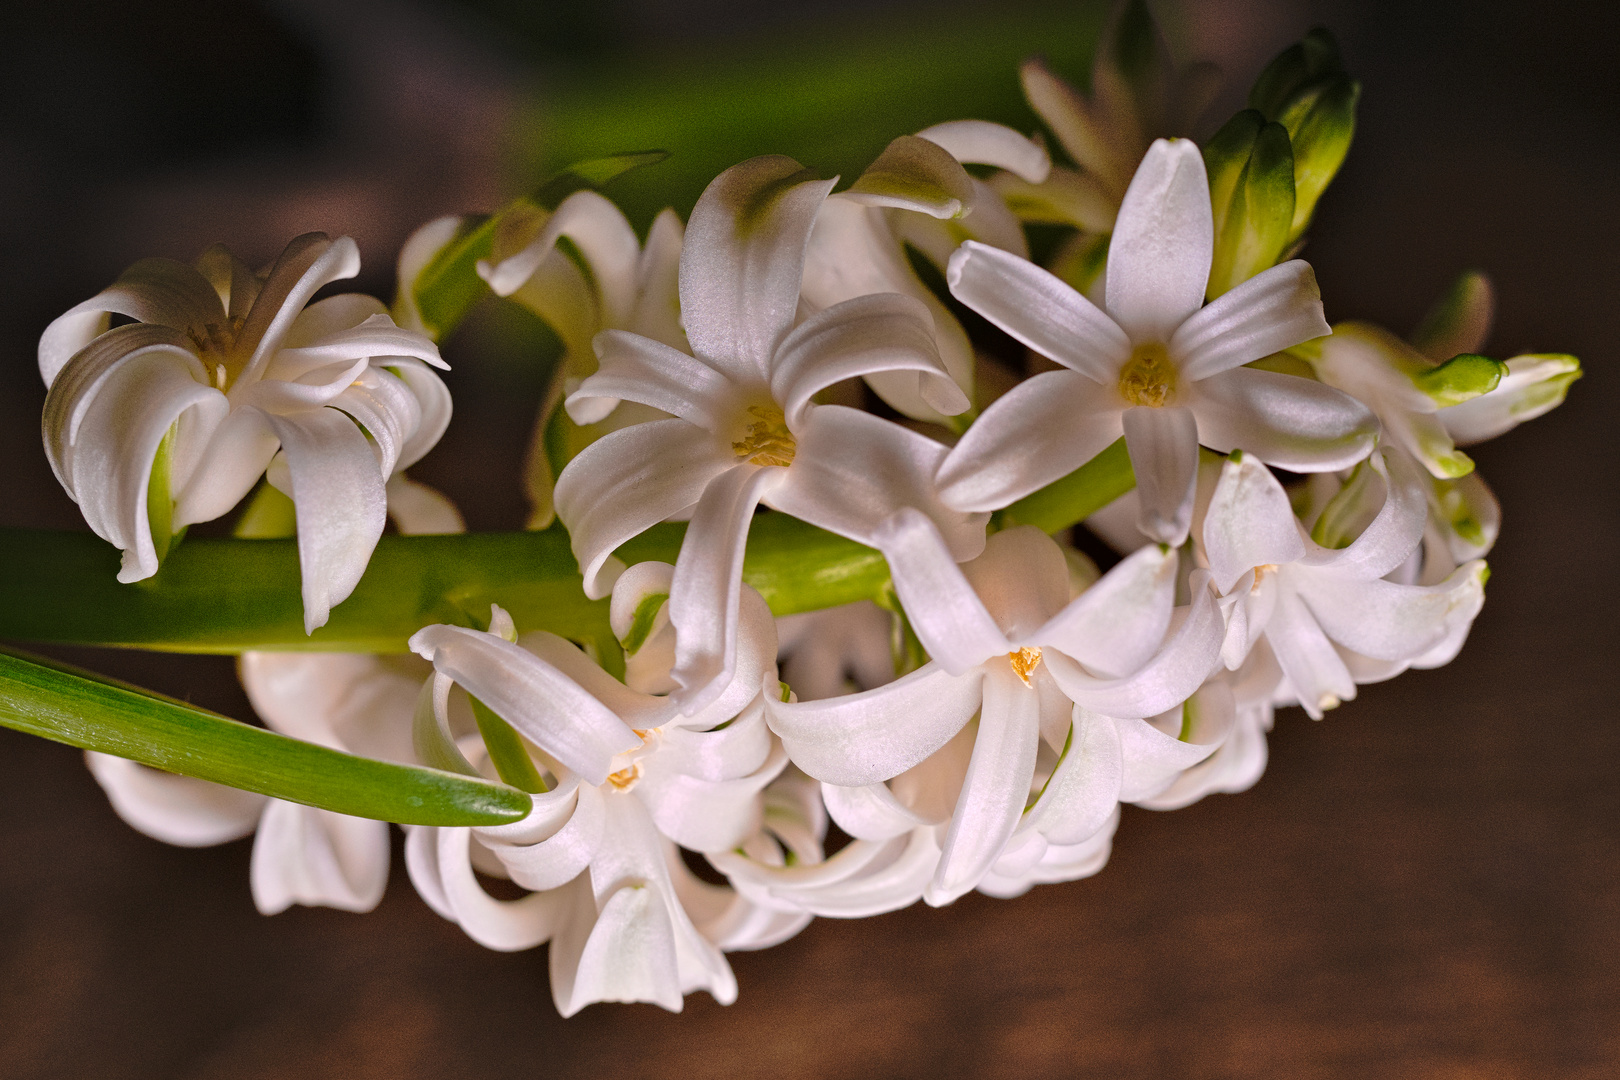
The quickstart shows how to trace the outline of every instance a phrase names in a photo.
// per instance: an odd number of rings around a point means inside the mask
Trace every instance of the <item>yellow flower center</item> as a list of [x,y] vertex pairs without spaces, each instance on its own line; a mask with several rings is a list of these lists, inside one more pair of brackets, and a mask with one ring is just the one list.
[[1176,388],[1176,371],[1163,345],[1158,343],[1145,343],[1135,347],[1130,358],[1122,368],[1119,379],[1119,391],[1126,401],[1136,406],[1162,407]]
[[630,790],[642,778],[643,770],[641,762],[635,762],[627,767],[612,773],[607,777],[608,782],[617,790],[622,792]]
[[1042,652],[1041,648],[1026,646],[1008,654],[1009,661],[1014,671],[1027,687],[1031,684],[1030,675],[1041,662]]
[[796,443],[786,424],[782,411],[773,405],[751,405],[746,412],[755,419],[747,424],[741,438],[731,444],[738,458],[760,465],[785,467],[791,465],[796,451]]

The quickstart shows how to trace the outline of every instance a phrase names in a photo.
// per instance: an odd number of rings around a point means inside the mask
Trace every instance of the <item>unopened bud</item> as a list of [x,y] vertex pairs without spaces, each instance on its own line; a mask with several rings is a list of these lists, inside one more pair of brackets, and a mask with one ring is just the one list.
[[1215,227],[1214,255],[1207,294],[1211,300],[1277,263],[1289,241],[1295,213],[1295,166],[1288,133],[1281,124],[1264,122],[1255,111],[1244,111],[1227,124],[1206,149],[1206,166],[1211,176],[1211,193]]
[[1479,396],[1496,388],[1508,368],[1501,362],[1479,354],[1462,353],[1435,367],[1414,376],[1413,383],[1440,407],[1455,405]]

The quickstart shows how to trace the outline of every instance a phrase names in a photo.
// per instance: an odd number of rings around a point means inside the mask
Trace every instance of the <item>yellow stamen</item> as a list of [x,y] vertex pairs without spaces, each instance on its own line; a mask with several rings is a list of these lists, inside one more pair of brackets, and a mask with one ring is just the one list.
[[754,405],[747,409],[748,414],[756,418],[745,429],[742,438],[731,443],[738,457],[759,465],[787,467],[794,460],[796,444],[792,434],[788,431],[783,413],[773,405]]
[[230,358],[245,320],[240,316],[229,319],[225,324],[210,323],[200,328],[192,327],[185,331],[207,366],[211,367],[219,390],[227,389],[230,379],[235,372]]
[[1319,697],[1318,704],[1318,708],[1325,712],[1336,708],[1340,706],[1342,702],[1336,695],[1329,693],[1324,693]]
[[1279,568],[1277,564],[1263,564],[1255,568],[1254,573],[1254,582],[1251,588],[1251,592],[1258,592],[1261,586],[1262,581],[1268,574],[1272,574],[1277,572]]
[[1008,654],[1009,661],[1014,671],[1027,687],[1031,684],[1030,675],[1041,661],[1042,651],[1039,647],[1030,647],[1026,646]]
[[1136,346],[1130,358],[1122,368],[1118,384],[1121,395],[1129,403],[1136,406],[1163,407],[1176,388],[1176,371],[1163,344],[1149,342]]
[[636,762],[625,768],[610,774],[607,778],[608,782],[617,790],[622,792],[630,790],[640,779],[643,771],[640,763]]

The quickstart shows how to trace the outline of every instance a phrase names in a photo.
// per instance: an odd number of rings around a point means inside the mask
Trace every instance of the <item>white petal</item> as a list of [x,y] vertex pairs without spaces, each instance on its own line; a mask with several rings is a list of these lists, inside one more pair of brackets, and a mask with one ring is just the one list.
[[1128,451],[1137,482],[1140,531],[1153,539],[1176,548],[1185,540],[1191,525],[1197,476],[1199,431],[1193,411],[1185,408],[1140,406],[1124,410],[1122,421]]
[[42,334],[38,348],[38,366],[46,386],[51,387],[67,361],[107,329],[108,313],[125,315],[141,323],[155,324],[180,331],[225,323],[225,312],[216,292],[195,268],[173,260],[145,259],[128,268],[112,286],[53,320]]
[[[808,308],[825,308],[862,295],[897,292],[921,301],[931,316],[935,343],[941,361],[954,382],[971,396],[974,360],[972,347],[956,318],[917,277],[883,209],[862,205],[835,194],[824,202],[812,233],[804,270],[803,296]],[[906,371],[868,374],[867,382],[885,402],[909,417],[940,423],[945,417],[923,399],[918,374]]]
[[763,813],[762,789],[789,763],[786,753],[778,743],[771,754],[750,774],[724,780],[709,780],[681,771],[663,769],[656,755],[649,759],[635,793],[648,806],[662,833],[689,850],[703,852],[734,850],[761,828]]
[[262,795],[150,768],[134,761],[87,750],[86,763],[114,809],[123,820],[141,833],[166,843],[186,847],[210,846],[235,840],[254,832],[266,800]]
[[237,671],[254,710],[271,729],[294,738],[368,757],[415,763],[409,731],[423,682],[432,669],[415,657],[254,651],[242,654]]
[[680,269],[681,312],[687,335],[695,353],[720,365],[735,378],[768,378],[771,357],[793,322],[797,311],[806,245],[819,208],[835,181],[807,180],[799,163],[781,155],[751,159],[724,172],[708,186],[689,218]]
[[159,446],[172,424],[193,409],[195,428],[184,434],[203,439],[223,416],[223,395],[198,378],[200,366],[188,352],[166,343],[149,345],[119,357],[117,348],[100,348],[116,331],[91,346],[66,367],[48,394],[43,424],[46,447],[59,478],[80,507],[92,530],[125,552],[119,581],[129,582],[152,576],[158,565],[147,512],[147,494],[153,462]]
[[449,391],[435,371],[420,361],[403,358],[390,358],[374,365],[383,368],[403,381],[417,400],[420,416],[416,429],[407,438],[400,451],[396,469],[404,469],[415,463],[438,443],[448,426],[452,413],[452,403]]
[[967,511],[994,511],[1074,471],[1121,436],[1120,403],[1116,389],[1069,371],[1046,371],[1025,380],[991,405],[967,431],[941,465],[937,480],[941,494],[948,505]]
[[1236,368],[1193,383],[1187,389],[1188,403],[1197,417],[1200,443],[1223,453],[1242,448],[1269,464],[1296,471],[1312,472],[1345,469],[1369,454],[1380,427],[1373,413],[1349,395],[1312,379],[1256,369]]
[[1131,351],[1131,341],[1118,323],[1056,276],[1024,258],[976,241],[967,241],[951,256],[946,277],[953,295],[1001,329],[1034,350],[1098,382],[1112,386]]
[[1116,193],[1123,191],[1129,182],[1131,162],[1118,160],[1125,156],[1120,132],[1096,114],[1092,106],[1070,85],[1050,71],[1043,60],[1035,58],[1025,61],[1020,68],[1020,77],[1025,94],[1031,106],[1052,131],[1072,159],[1088,171],[1098,173]]
[[[501,901],[489,896],[475,878],[470,860],[471,829],[462,828],[421,830],[427,837],[422,843],[407,845],[407,860],[413,882],[426,899],[435,889],[466,934],[484,947],[499,951],[517,951],[531,948],[551,938],[562,921],[568,917],[571,903],[577,903],[576,895],[559,891],[537,892],[512,901]],[[591,903],[587,893],[583,898],[586,905]]]
[[905,508],[893,515],[874,540],[890,563],[893,586],[916,634],[939,666],[952,675],[964,675],[991,657],[1008,652],[1014,647],[973,587],[931,521],[918,511]]
[[593,190],[582,190],[567,197],[547,220],[541,231],[522,251],[492,266],[488,260],[480,260],[477,270],[498,296],[512,295],[531,276],[542,259],[552,251],[561,239],[567,238],[583,256],[603,307],[604,325],[623,326],[628,322],[636,291],[636,279],[641,252],[634,231],[621,211],[609,200]]
[[411,357],[438,368],[449,369],[434,344],[423,334],[396,326],[386,313],[372,313],[357,325],[335,330],[328,326],[381,305],[372,298],[354,293],[330,298],[308,308],[290,325],[286,338],[287,346],[271,356],[260,377],[291,381],[322,367],[359,358]]
[[739,389],[722,373],[709,364],[655,340],[611,328],[598,334],[592,343],[600,364],[596,373],[587,377],[564,403],[570,417],[580,425],[601,422],[621,400],[636,401],[681,418],[708,431],[722,434],[739,400]]
[[1024,826],[1046,837],[1051,843],[1063,845],[1081,844],[1103,830],[1116,812],[1125,769],[1118,727],[1113,719],[1078,708],[1073,710],[1072,729],[1064,756],[1026,816]]
[[292,497],[297,510],[298,538],[306,633],[326,624],[330,608],[348,597],[360,580],[386,522],[384,479],[364,434],[345,414],[332,409],[318,409],[290,416],[267,415],[268,422],[282,444],[291,475]]
[[680,318],[678,287],[678,268],[685,227],[673,210],[666,208],[657,215],[649,229],[637,273],[637,299],[627,327],[634,332],[663,342],[683,351],[690,349]]
[[604,825],[602,792],[595,786],[578,784],[578,778],[572,778],[552,791],[534,796],[534,805],[528,817],[509,826],[478,830],[479,839],[495,854],[515,882],[536,892],[562,887],[587,868],[600,847]]
[[849,835],[861,840],[881,841],[905,834],[915,828],[937,823],[901,804],[886,783],[877,783],[856,787],[848,787],[823,783],[822,792],[828,814]]
[[408,478],[402,473],[397,473],[389,479],[385,489],[387,510],[402,535],[437,535],[462,533],[466,531],[464,519],[450,498],[430,486]]
[[1196,381],[1333,332],[1324,317],[1318,286],[1312,268],[1302,260],[1294,260],[1266,269],[1222,295],[1178,326],[1167,346],[1182,378]]
[[1348,547],[1335,551],[1314,548],[1304,561],[1310,565],[1324,567],[1343,577],[1367,580],[1384,577],[1402,564],[1420,544],[1427,518],[1427,501],[1421,485],[1427,482],[1411,461],[1398,453],[1378,452],[1369,457],[1369,466],[1384,479],[1386,487],[1385,502],[1374,519]]
[[1029,639],[1043,646],[1055,648],[1100,675],[1112,677],[1127,675],[1144,665],[1164,639],[1174,605],[1175,582],[1178,559],[1175,550],[1152,543],[1131,554],[1057,614]]
[[1166,790],[1182,773],[1215,753],[1231,734],[1235,710],[1232,694],[1224,679],[1206,685],[1166,718],[1180,734],[1171,734],[1152,721],[1137,719],[1117,720],[1124,762],[1124,774],[1119,798],[1129,803],[1151,798]]
[[607,434],[576,455],[559,477],[555,489],[557,513],[570,532],[573,550],[584,576],[587,595],[596,600],[611,591],[611,581],[602,579],[604,564],[615,549],[652,525],[695,506],[711,479],[736,465],[735,454],[706,431],[682,420],[670,419],[639,424]]
[[278,257],[254,302],[236,339],[238,349],[253,348],[251,356],[244,365],[232,391],[250,386],[260,378],[271,357],[281,349],[285,337],[311,297],[322,287],[334,281],[355,276],[360,268],[358,249],[351,237],[341,237],[334,241],[319,233],[311,233],[294,239]]
[[851,298],[810,316],[785,338],[773,361],[770,392],[783,409],[789,429],[797,428],[813,395],[841,380],[883,372],[912,372],[917,382],[916,394],[944,415],[955,415],[970,407],[966,396],[945,370],[935,345],[933,319],[924,303],[899,293],[887,292]]
[[886,520],[903,508],[925,515],[939,531],[954,559],[976,556],[982,548],[986,515],[961,513],[943,506],[933,482],[935,474],[948,451],[942,444],[874,415],[840,405],[814,406],[800,430],[794,462],[765,500],[771,506],[856,541],[882,547]]
[[251,491],[279,450],[279,442],[264,412],[256,408],[248,407],[230,411],[191,453],[195,460],[195,468],[175,494],[174,526],[179,527],[216,518],[230,511]]
[[1098,679],[1085,672],[1076,662],[1054,650],[1043,654],[1043,661],[1067,696],[1081,706],[1104,715],[1130,717],[1153,716],[1181,703],[1203,683],[1217,665],[1226,627],[1204,571],[1193,573],[1190,586],[1194,598],[1189,609],[1178,609],[1169,637],[1146,664],[1129,676],[1116,679]]
[[384,370],[369,366],[358,376],[353,384],[332,400],[331,407],[340,410],[356,422],[370,438],[373,449],[379,460],[379,470],[384,477],[395,473],[404,445],[420,424],[421,410],[416,398],[402,380]]
[[726,690],[735,672],[742,564],[750,524],[758,504],[771,487],[781,481],[784,471],[779,468],[736,465],[711,480],[694,510],[676,562],[669,603],[669,617],[676,630],[676,664],[671,674],[680,688],[672,696],[686,715],[694,715]]
[[387,883],[389,856],[389,830],[386,822],[348,816],[279,800],[268,801],[255,838],[250,875],[255,905],[262,914],[276,914],[295,903],[358,912],[370,912],[381,899]]
[[641,746],[641,739],[608,708],[557,669],[522,648],[493,635],[455,626],[437,625],[426,627],[411,638],[410,647],[552,756],[593,784],[605,782],[612,756]]
[[1477,561],[1458,568],[1444,582],[1433,586],[1400,585],[1381,580],[1358,581],[1327,573],[1300,572],[1293,578],[1299,594],[1329,638],[1369,658],[1392,661],[1408,660],[1424,653],[1448,635],[1459,622],[1466,626],[1477,613],[1483,601],[1482,562]]
[[942,219],[961,217],[973,197],[972,180],[955,157],[936,142],[914,136],[901,136],[893,140],[842,196],[848,200],[876,207],[891,207],[918,212]]
[[1235,455],[1224,464],[1206,516],[1201,540],[1216,587],[1223,593],[1229,593],[1238,579],[1257,566],[1289,564],[1301,558],[1306,551],[1288,496],[1271,472],[1252,454]]
[[1288,684],[1298,698],[1301,705],[1313,719],[1321,719],[1323,712],[1355,697],[1355,683],[1341,658],[1301,599],[1291,588],[1280,591],[1264,635],[1282,669]]
[[1204,163],[1197,144],[1189,140],[1156,140],[1139,165],[1122,202],[1110,243],[1106,273],[1106,312],[1122,327],[1133,343],[1169,342],[1176,329],[1202,306],[1213,253],[1213,218]]
[[891,778],[918,764],[948,742],[979,709],[982,674],[976,671],[954,678],[932,663],[881,688],[857,694],[811,702],[783,703],[766,698],[767,716],[771,728],[780,736],[795,764],[815,778],[845,787],[857,787]]
[[986,121],[960,120],[938,124],[917,133],[918,137],[939,145],[961,163],[991,165],[1012,172],[1028,182],[1039,183],[1045,180],[1051,166],[1050,157],[1041,145],[1007,126]]
[[1070,594],[1068,564],[1062,549],[1053,539],[1034,526],[1016,526],[997,532],[987,540],[983,554],[961,565],[961,573],[1012,647],[1016,642],[1035,641],[1040,627],[1060,611]]
[[1029,798],[1039,739],[1038,696],[1013,671],[1010,664],[996,663],[987,668],[983,690],[984,699],[972,756],[944,844],[935,877],[923,897],[930,905],[943,907],[974,887],[1001,853],[1017,825]]

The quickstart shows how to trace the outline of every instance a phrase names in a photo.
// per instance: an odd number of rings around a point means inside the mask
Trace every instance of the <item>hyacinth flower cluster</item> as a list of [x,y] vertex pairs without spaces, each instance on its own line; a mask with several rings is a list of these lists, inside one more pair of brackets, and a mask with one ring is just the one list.
[[[1558,405],[1580,368],[1568,355],[1483,356],[1494,303],[1487,278],[1466,273],[1409,340],[1367,323],[1330,324],[1301,240],[1350,143],[1359,88],[1320,31],[1272,62],[1243,110],[1201,145],[1188,137],[1210,95],[1211,71],[1174,69],[1143,6],[1127,5],[1100,49],[1088,95],[1032,60],[1020,76],[1051,141],[983,120],[954,120],[898,137],[847,187],[781,155],[744,160],[713,179],[685,220],[666,209],[642,238],[609,198],[582,181],[482,218],[432,221],[405,246],[397,302],[314,292],[359,270],[353,241],[303,236],[260,273],[215,248],[190,265],[149,260],[51,324],[40,341],[46,453],[92,530],[124,553],[119,579],[162,590],[186,526],[225,515],[254,490],[236,532],[295,545],[305,641],[235,649],[252,705],[276,734],[502,796],[504,814],[460,821],[360,810],[344,803],[81,741],[115,809],[137,830],[192,847],[253,835],[251,892],[267,915],[296,903],[368,911],[383,896],[392,819],[407,827],[406,869],[423,901],[487,948],[516,951],[547,943],[553,1000],[565,1016],[595,1001],[646,1001],[674,1010],[696,989],[729,1004],[739,991],[725,952],[778,944],[818,917],[852,917],[1083,878],[1105,865],[1124,804],[1168,810],[1258,781],[1276,708],[1296,705],[1318,720],[1370,683],[1451,661],[1480,611],[1501,509],[1460,447],[1494,437]],[[503,296],[545,320],[559,344],[524,470],[535,540],[563,553],[561,614],[535,615],[530,571],[516,561],[389,647],[313,633],[343,615],[393,517],[398,552],[431,540],[451,581],[475,548],[450,500],[402,474],[437,442],[451,415],[436,343],[466,310],[444,283]],[[1073,528],[1086,528],[1115,552],[1105,568],[1080,551]],[[517,900],[490,893],[491,876],[522,887]]]

